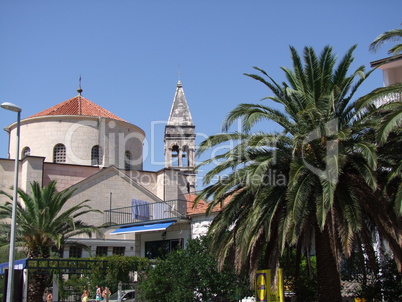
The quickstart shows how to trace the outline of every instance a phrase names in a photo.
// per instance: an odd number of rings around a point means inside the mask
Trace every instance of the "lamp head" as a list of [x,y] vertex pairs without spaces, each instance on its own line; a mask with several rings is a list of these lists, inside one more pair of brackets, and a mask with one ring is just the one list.
[[23,110],[20,107],[14,104],[7,102],[5,102],[0,105],[0,106],[5,109],[8,110],[16,112],[20,112]]

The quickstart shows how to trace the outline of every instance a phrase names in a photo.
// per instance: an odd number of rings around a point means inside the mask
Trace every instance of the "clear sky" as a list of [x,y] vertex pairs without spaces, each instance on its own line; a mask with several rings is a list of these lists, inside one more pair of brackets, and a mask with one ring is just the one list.
[[[358,45],[355,54],[355,67],[365,65],[369,70],[370,62],[386,57],[387,44],[376,55],[368,51],[369,44],[382,32],[402,26],[402,0],[299,1],[237,0],[171,0],[167,1],[137,0],[73,0],[55,1],[1,0],[0,8],[0,102],[11,102],[22,107],[22,119],[75,96],[80,74],[82,78],[83,96],[146,131],[148,145],[144,169],[157,170],[163,167],[163,137],[164,123],[168,118],[177,82],[181,80],[198,134],[198,144],[206,136],[220,132],[222,121],[230,109],[243,102],[256,102],[270,94],[260,83],[247,77],[242,73],[253,73],[253,65],[264,69],[279,82],[284,80],[280,66],[291,67],[289,45],[295,46],[301,54],[304,46],[313,46],[318,53],[326,45],[332,45],[340,58],[354,44]],[[360,91],[362,95],[383,84],[381,71],[375,71]],[[2,129],[16,120],[16,113],[0,109],[0,123]],[[0,158],[7,158],[8,138],[6,131],[0,131]],[[275,131],[268,126],[267,131]]]

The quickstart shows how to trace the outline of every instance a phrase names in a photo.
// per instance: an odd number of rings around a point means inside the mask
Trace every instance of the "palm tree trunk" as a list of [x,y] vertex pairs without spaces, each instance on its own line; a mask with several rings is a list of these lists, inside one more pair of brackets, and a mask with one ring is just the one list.
[[315,238],[316,240],[315,244],[316,250],[317,268],[318,290],[319,302],[342,302],[341,291],[340,276],[337,265],[337,260],[335,256],[334,252],[331,248],[330,237],[328,226],[327,224],[321,233],[318,226],[316,226],[316,234]]
[[35,271],[29,274],[28,295],[28,302],[34,302],[43,301],[43,295],[47,285],[48,281],[48,276],[49,276],[46,271],[42,270],[35,270]]
[[[48,284],[49,280],[49,272],[41,269],[33,270],[29,273],[28,291],[28,302],[37,302],[43,300],[43,294]],[[30,251],[28,255],[29,259],[47,258],[51,257],[46,249],[42,254],[39,246],[38,248]]]

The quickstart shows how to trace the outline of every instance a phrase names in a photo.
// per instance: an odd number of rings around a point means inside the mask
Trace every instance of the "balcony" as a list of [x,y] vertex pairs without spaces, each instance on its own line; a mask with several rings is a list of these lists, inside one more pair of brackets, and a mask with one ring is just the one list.
[[187,211],[187,200],[172,200],[170,201],[150,203],[144,201],[138,202],[133,201],[133,205],[128,207],[116,208],[104,211],[104,224],[110,226],[132,224],[171,219],[185,219]]

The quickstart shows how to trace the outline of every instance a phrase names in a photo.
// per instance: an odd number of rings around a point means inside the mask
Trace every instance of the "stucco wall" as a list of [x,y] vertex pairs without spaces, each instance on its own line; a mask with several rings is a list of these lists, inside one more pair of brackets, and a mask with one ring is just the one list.
[[[185,247],[191,235],[190,233],[191,231],[189,223],[175,223],[166,230],[166,237],[163,238],[166,240],[170,240],[179,239],[183,240],[183,246]],[[136,255],[138,256],[145,257],[145,243],[151,241],[157,241],[162,240],[162,235],[165,231],[158,231],[156,232],[147,232],[137,235],[136,240]]]
[[209,227],[212,222],[212,220],[217,216],[214,214],[213,214],[206,216],[202,215],[198,216],[193,216],[191,220],[191,238],[194,239],[207,234]]
[[[4,191],[12,196],[14,192],[9,188],[13,186],[14,180],[14,169],[15,171],[14,164],[15,164],[14,160],[4,159],[0,159],[0,190]],[[11,201],[5,196],[0,194],[0,203],[3,204],[7,201]],[[20,184],[21,179],[19,177],[19,186]]]
[[[113,209],[131,206],[131,202],[133,198],[149,201],[159,201],[157,198],[145,192],[115,173],[115,171],[111,170],[110,171],[100,172],[104,174],[98,176],[89,178],[77,184],[73,188],[77,189],[68,203],[67,208],[77,204],[81,201],[89,199],[88,205],[94,209],[101,211],[101,213],[90,213],[83,216],[84,221],[94,225],[99,226],[106,222],[107,217],[103,215],[105,210]],[[106,234],[107,237],[112,236],[111,238],[116,239],[115,235],[110,235]]]
[[89,166],[84,166],[63,164],[49,163],[44,163],[44,172],[43,183],[45,187],[51,180],[57,180],[57,189],[60,191],[65,189],[71,186],[100,171],[99,167]]
[[[70,164],[87,165],[91,165],[91,151],[93,146],[97,145],[101,146],[103,153],[103,165],[106,166],[114,165],[123,169],[124,167],[124,155],[126,150],[130,151],[132,158],[131,163],[132,169],[142,169],[142,156],[143,141],[145,137],[143,130],[136,126],[126,122],[102,118],[79,116],[47,116],[21,120],[20,148],[21,152],[26,147],[30,147],[30,155],[45,157],[45,162],[53,162],[53,150],[55,145],[60,144],[64,144],[66,148],[66,163]],[[16,131],[14,123],[10,130],[10,142],[9,147],[10,158],[15,158],[15,149],[10,147],[15,145]]]

